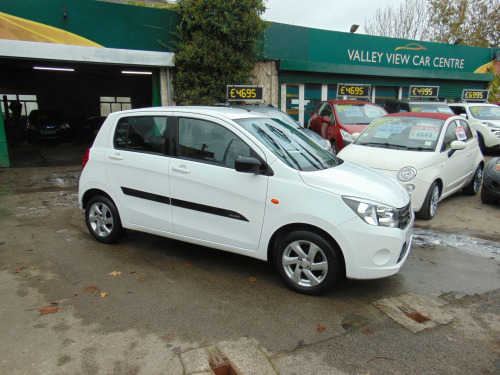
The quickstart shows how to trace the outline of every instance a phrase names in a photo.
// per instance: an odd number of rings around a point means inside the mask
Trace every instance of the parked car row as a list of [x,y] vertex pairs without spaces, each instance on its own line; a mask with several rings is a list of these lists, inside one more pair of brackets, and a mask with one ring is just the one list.
[[430,113],[457,114],[468,120],[471,127],[478,132],[480,149],[484,153],[495,151],[500,151],[500,108],[497,104],[483,103],[448,103],[432,101],[423,101],[392,99],[386,99],[381,106],[370,102],[350,100],[328,100],[320,102],[309,119],[307,127],[331,142],[334,153],[339,152],[344,147],[353,142],[352,134],[361,132],[370,123],[377,118],[388,113],[421,112]]

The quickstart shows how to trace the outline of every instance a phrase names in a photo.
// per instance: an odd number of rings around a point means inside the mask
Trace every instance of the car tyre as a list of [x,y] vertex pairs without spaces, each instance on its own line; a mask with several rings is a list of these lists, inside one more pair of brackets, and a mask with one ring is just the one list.
[[275,265],[279,274],[287,286],[291,289],[297,292],[309,295],[316,295],[321,294],[330,289],[336,282],[339,276],[339,265],[336,251],[328,241],[322,236],[313,232],[300,230],[289,233],[283,237],[275,248],[274,255]]
[[491,198],[486,192],[483,187],[483,189],[481,189],[481,192],[480,197],[482,202],[486,204],[493,204],[497,201],[496,200]]
[[90,199],[86,205],[85,216],[87,227],[92,236],[100,242],[109,244],[117,241],[124,232],[118,211],[114,203],[109,198],[102,196],[95,196]]
[[434,181],[429,189],[422,207],[416,214],[417,217],[424,220],[428,220],[432,219],[435,215],[437,210],[438,203],[440,195],[440,189],[437,181]]
[[474,174],[474,176],[470,183],[465,187],[463,188],[463,192],[468,195],[476,195],[479,191],[481,186],[483,173],[482,165],[478,166]]

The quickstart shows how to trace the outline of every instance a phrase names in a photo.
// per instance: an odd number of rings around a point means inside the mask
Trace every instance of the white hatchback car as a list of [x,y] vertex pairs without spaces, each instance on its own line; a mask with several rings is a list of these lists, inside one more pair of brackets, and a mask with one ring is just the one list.
[[477,103],[471,102],[469,103],[461,103],[449,104],[450,107],[455,113],[464,117],[468,120],[470,126],[478,132],[478,137],[480,148],[485,152],[489,150],[500,150],[500,106],[488,103]]
[[117,240],[127,228],[266,260],[274,260],[278,272],[290,289],[307,294],[318,294],[330,288],[341,275],[356,279],[369,279],[385,277],[397,273],[407,258],[411,244],[414,217],[406,190],[394,180],[371,169],[344,162],[330,154],[294,127],[262,115],[239,109],[211,107],[159,107],[112,113],[107,117],[85,159],[79,185],[79,201],[84,209],[88,230],[100,242],[111,243]]
[[411,196],[412,207],[418,217],[424,219],[432,219],[435,215],[439,201],[462,189],[466,194],[475,195],[480,189],[484,165],[483,156],[478,145],[476,132],[470,128],[466,120],[459,116],[447,114],[410,112],[412,113],[396,113],[384,116],[374,121],[359,135],[354,143],[337,155],[342,159],[371,167],[396,179],[404,186]]

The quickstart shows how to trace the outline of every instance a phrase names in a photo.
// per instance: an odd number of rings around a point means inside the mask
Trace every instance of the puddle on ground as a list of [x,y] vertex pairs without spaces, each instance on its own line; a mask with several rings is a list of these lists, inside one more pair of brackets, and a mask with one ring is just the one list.
[[412,241],[412,246],[422,248],[436,246],[443,246],[453,248],[486,256],[490,256],[493,254],[500,254],[500,242],[483,239],[467,235],[452,234],[440,232],[428,229],[414,228],[414,233]]

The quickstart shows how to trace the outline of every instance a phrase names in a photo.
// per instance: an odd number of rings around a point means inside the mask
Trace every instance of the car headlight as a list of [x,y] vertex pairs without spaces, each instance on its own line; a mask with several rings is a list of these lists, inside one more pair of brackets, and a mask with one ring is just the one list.
[[343,141],[347,142],[352,143],[354,140],[351,135],[351,134],[341,129],[340,128],[340,132],[343,139]]
[[493,167],[493,170],[499,173],[500,173],[500,159],[498,159],[496,163]]
[[62,130],[66,130],[70,128],[69,124],[65,123],[64,123],[60,125],[60,129]]
[[415,178],[417,174],[417,170],[413,167],[404,167],[399,170],[397,174],[397,179],[402,182],[408,182]]
[[375,202],[365,200],[361,200],[357,198],[342,196],[344,201],[362,220],[371,225],[395,228],[399,226],[399,216],[398,209],[390,206]]

